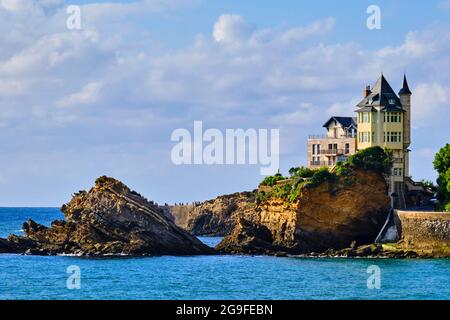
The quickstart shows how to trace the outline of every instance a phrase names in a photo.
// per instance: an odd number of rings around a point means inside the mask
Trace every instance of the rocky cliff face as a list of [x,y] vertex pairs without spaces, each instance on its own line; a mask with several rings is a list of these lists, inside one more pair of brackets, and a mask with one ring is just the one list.
[[328,249],[341,249],[349,246],[354,240],[358,245],[372,243],[376,237],[386,219],[390,205],[390,201],[387,195],[387,185],[382,175],[371,171],[354,170],[350,178],[353,182],[349,184],[349,179],[340,178],[336,181],[325,181],[314,187],[303,188],[297,200],[291,203],[281,199],[271,198],[260,204],[252,210],[245,211],[233,232],[218,245],[217,249],[225,252],[260,253],[271,253],[283,251],[290,253],[297,253],[322,252]]
[[255,201],[255,192],[242,192],[234,194],[220,196],[215,199],[196,204],[180,205],[172,206],[163,208],[168,216],[179,226],[195,235],[206,235],[223,236],[228,235],[235,226],[237,217],[244,216],[246,211],[254,209]]
[[65,216],[65,221],[54,221],[49,228],[30,220],[22,225],[26,236],[22,237],[14,235],[9,236],[7,240],[0,238],[0,252],[11,252],[37,254],[80,254],[95,255],[116,254],[139,255],[183,255],[206,254],[212,253],[212,249],[206,246],[196,238],[177,226],[165,216],[159,207],[128,188],[123,183],[112,178],[102,177],[97,179],[94,187],[88,192],[82,191],[76,194],[69,203],[63,205],[61,209]]

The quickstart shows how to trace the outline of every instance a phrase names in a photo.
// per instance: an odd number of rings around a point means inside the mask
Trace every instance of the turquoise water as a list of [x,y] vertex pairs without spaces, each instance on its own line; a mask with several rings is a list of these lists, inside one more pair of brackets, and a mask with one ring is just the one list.
[[[366,259],[312,259],[234,256],[117,258],[46,257],[0,254],[0,299],[450,299],[450,260],[406,260],[386,259],[382,260]],[[12,232],[20,233],[21,223],[30,217],[45,225],[55,218],[62,218],[62,214],[55,208],[0,208],[0,238]],[[381,271],[381,289],[368,289],[367,284],[368,277],[367,268],[372,265],[377,265]],[[69,275],[66,270],[70,266],[78,266],[81,273],[80,280],[80,289],[68,289],[66,283]],[[209,245],[217,243],[221,239],[215,238],[200,238]]]

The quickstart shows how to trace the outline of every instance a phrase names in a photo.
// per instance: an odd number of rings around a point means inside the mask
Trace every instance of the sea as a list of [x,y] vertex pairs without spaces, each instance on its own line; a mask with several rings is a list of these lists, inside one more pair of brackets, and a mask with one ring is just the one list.
[[[168,256],[144,257],[107,257],[101,258],[66,256],[31,256],[11,254],[0,254],[0,299],[175,299],[205,300],[210,299],[323,299],[327,300],[354,299],[368,299],[372,300],[387,299],[450,299],[450,260],[442,259],[415,260],[391,259],[342,259],[225,255],[176,257]],[[12,233],[22,235],[21,224],[29,218],[45,225],[56,219],[64,219],[58,208],[0,208],[0,238]],[[214,237],[200,237],[202,241],[210,246],[216,245],[222,239]]]

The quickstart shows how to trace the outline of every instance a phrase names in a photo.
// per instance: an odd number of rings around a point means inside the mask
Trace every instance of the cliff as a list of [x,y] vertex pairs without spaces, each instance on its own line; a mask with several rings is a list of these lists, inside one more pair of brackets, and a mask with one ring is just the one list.
[[179,226],[195,235],[203,235],[224,236],[230,234],[236,223],[237,217],[245,215],[245,212],[254,208],[255,202],[255,192],[241,192],[228,195],[224,195],[201,203],[182,205],[167,206],[163,208],[168,216]]
[[283,252],[297,254],[326,251],[328,249],[341,249],[350,246],[353,241],[357,245],[369,244],[373,242],[386,219],[390,205],[390,200],[387,194],[387,185],[382,175],[375,171],[359,169],[352,170],[344,176],[333,175],[317,184],[310,184],[300,189],[299,193],[293,201],[272,195],[262,200],[253,210],[247,210],[240,216],[235,228],[216,248],[221,251],[235,253],[270,253]]
[[196,238],[180,228],[167,218],[156,204],[148,201],[136,192],[131,190],[120,181],[107,177],[100,177],[89,191],[81,191],[73,196],[70,202],[62,206],[61,210],[65,216],[65,221],[53,221],[49,228],[30,220],[23,224],[24,236],[9,235],[8,239],[0,239],[0,252],[10,252],[49,255],[60,254],[99,255],[111,254],[116,255],[184,255],[207,254],[212,253],[212,249],[206,246]]

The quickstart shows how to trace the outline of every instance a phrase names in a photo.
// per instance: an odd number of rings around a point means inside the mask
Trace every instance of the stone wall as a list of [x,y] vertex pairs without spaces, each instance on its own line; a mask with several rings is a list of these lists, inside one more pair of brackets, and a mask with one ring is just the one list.
[[405,246],[417,248],[438,248],[442,246],[450,246],[450,212],[430,212],[404,211],[396,210],[395,214],[401,243]]

